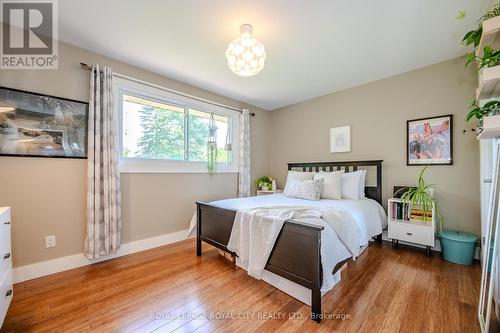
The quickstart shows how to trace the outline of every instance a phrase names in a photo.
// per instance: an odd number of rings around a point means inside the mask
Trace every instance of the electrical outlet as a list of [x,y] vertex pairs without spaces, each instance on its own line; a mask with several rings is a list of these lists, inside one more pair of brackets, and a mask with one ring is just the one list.
[[46,236],[45,243],[46,241],[46,248],[51,248],[56,246],[56,236],[54,235],[49,235],[51,236]]

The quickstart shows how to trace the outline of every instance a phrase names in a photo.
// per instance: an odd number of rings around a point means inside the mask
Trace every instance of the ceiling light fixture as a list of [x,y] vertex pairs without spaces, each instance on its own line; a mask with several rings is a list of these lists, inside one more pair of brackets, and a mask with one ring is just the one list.
[[253,27],[249,24],[243,24],[240,28],[240,37],[230,43],[225,54],[228,67],[236,74],[240,76],[246,77],[255,75],[263,69],[266,57],[266,53],[263,45],[252,36]]

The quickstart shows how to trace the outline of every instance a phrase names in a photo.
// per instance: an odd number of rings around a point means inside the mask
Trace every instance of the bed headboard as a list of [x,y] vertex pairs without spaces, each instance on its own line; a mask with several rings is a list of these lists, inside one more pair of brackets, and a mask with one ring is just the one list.
[[365,194],[367,198],[374,199],[382,205],[382,164],[383,160],[370,160],[368,161],[353,161],[331,162],[296,163],[288,163],[288,170],[298,169],[304,172],[334,171],[343,169],[346,172],[356,171],[360,169],[364,170],[364,167],[376,167],[376,186],[365,186]]

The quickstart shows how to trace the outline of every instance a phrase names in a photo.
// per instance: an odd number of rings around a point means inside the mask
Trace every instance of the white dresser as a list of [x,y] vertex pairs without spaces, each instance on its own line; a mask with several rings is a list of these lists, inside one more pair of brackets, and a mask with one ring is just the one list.
[[11,243],[11,215],[10,208],[6,207],[0,207],[0,328],[2,325],[4,320],[9,306],[13,296],[13,281],[12,266]]

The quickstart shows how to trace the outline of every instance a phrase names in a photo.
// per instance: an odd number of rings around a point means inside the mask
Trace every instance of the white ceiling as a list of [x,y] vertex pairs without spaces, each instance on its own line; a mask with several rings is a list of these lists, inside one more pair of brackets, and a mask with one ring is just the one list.
[[[464,54],[467,50],[460,46],[460,39],[486,10],[489,0],[313,0],[256,0],[252,1],[226,0],[147,0],[135,1],[113,0],[59,0],[60,39],[66,42],[255,106],[270,110],[422,67]],[[224,54],[229,42],[239,35],[239,25],[250,22],[254,27],[254,36],[264,44],[268,56],[265,67],[258,75],[248,78],[237,77],[226,65]],[[454,19],[460,10],[466,10],[466,20]]]

